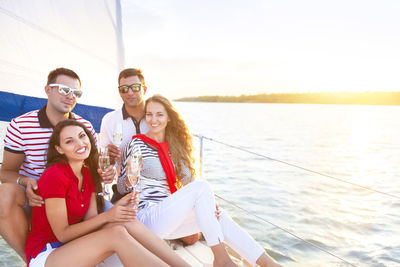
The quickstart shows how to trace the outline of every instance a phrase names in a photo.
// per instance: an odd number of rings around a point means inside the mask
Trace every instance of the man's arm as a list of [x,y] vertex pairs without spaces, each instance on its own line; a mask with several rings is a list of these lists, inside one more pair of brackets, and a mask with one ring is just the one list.
[[26,194],[29,200],[29,204],[32,206],[41,206],[43,202],[42,198],[34,192],[37,188],[37,179],[24,176],[19,174],[19,169],[23,162],[26,154],[20,153],[14,153],[4,150],[3,157],[3,161],[0,172],[0,179],[2,183],[11,183],[16,184],[17,178],[20,177],[19,184],[26,187]]
[[28,177],[23,177],[19,175],[19,169],[23,162],[25,157],[25,154],[21,153],[13,153],[6,150],[4,150],[3,157],[3,162],[1,168],[0,175],[0,179],[2,183],[13,183],[15,184],[17,179],[19,176],[21,177],[20,182],[21,185],[24,179]]

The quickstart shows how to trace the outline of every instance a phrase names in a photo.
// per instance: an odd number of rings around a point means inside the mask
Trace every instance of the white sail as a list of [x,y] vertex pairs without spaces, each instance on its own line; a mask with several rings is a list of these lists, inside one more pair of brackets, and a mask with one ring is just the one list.
[[123,53],[122,38],[120,34],[121,20],[117,18],[117,7],[119,7],[119,1],[109,0],[37,0],[33,1],[21,0],[0,0],[0,40],[1,44],[0,55],[0,90],[29,96],[46,97],[43,89],[49,71],[58,67],[67,67],[77,72],[81,79],[84,94],[78,102],[86,104],[114,107],[118,97],[116,90],[118,73],[123,66]]

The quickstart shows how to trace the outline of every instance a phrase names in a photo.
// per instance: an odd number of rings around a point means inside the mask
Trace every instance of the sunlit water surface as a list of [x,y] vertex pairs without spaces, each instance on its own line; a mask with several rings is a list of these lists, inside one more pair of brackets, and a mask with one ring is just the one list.
[[[269,253],[286,266],[351,266],[337,257],[357,266],[400,266],[400,219],[397,215],[400,205],[399,198],[373,192],[272,160],[242,151],[212,141],[204,140],[203,177],[211,183],[216,194],[243,207],[246,211],[263,218],[258,219],[220,200],[219,204],[241,225],[262,244]],[[188,124],[192,133],[199,134],[282,161],[391,194],[400,197],[400,107],[394,106],[301,105],[274,104],[174,103]],[[0,239],[0,266],[22,266]],[[307,242],[314,244],[327,252],[311,246]],[[1,127],[2,135],[6,124],[2,123]],[[193,138],[197,145],[199,139]],[[288,234],[285,230],[295,235]]]

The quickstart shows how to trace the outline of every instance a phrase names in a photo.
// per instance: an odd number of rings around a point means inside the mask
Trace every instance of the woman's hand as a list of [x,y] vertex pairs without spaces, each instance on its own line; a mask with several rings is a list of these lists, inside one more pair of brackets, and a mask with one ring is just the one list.
[[117,202],[116,201],[115,205],[126,206],[131,208],[132,209],[139,204],[139,193],[138,191],[134,191],[134,192],[129,193],[122,198]]
[[128,222],[133,220],[136,219],[137,214],[137,210],[133,207],[135,207],[138,205],[139,201],[138,192],[136,191],[127,194],[117,202],[115,204],[110,210],[106,212],[109,217],[108,216],[108,221],[111,222]]
[[128,222],[132,221],[136,219],[137,214],[136,210],[129,206],[118,205],[114,205],[113,207],[104,213],[107,217],[107,221],[111,223],[119,223]]
[[112,165],[111,165],[107,167],[104,172],[99,168],[98,171],[102,179],[105,184],[109,184],[113,182],[116,174],[116,168]]

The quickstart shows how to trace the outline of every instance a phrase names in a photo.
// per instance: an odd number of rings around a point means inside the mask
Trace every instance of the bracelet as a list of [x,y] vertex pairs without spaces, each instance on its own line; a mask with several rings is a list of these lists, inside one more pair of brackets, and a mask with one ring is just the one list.
[[23,186],[20,182],[21,178],[19,175],[16,181],[17,184]]

